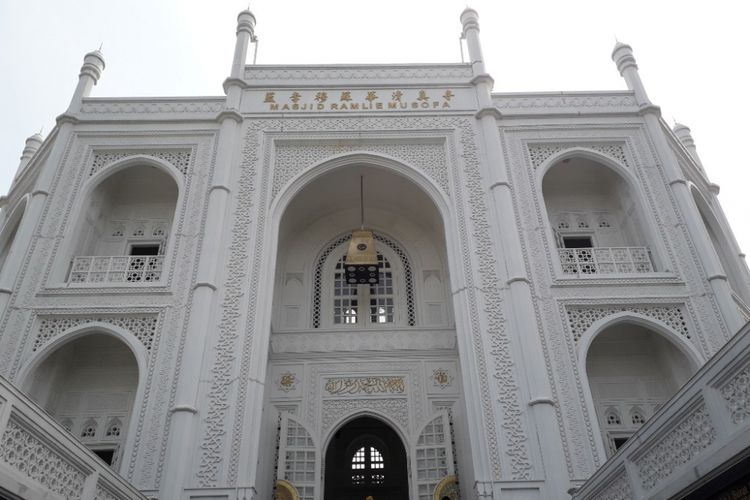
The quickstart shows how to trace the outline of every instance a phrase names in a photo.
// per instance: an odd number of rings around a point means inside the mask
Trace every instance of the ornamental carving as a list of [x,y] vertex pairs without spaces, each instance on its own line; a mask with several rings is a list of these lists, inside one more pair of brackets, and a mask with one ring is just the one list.
[[625,152],[623,143],[555,143],[551,144],[547,143],[545,144],[529,144],[528,147],[529,156],[532,164],[535,169],[552,156],[563,151],[575,148],[582,148],[592,150],[610,158],[622,165],[628,167],[629,165]]
[[160,101],[118,101],[114,102],[105,100],[94,100],[86,99],[81,107],[81,112],[89,114],[104,114],[108,113],[119,114],[131,113],[144,114],[169,113],[217,113],[223,109],[225,103],[225,99],[218,99],[214,101]]
[[750,415],[750,365],[747,365],[744,369],[739,372],[724,385],[720,390],[721,396],[725,401],[730,412],[732,422],[738,425],[744,422]]
[[347,399],[327,400],[323,401],[322,408],[322,417],[321,434],[323,434],[343,417],[361,410],[376,411],[390,418],[401,426],[402,429],[408,429],[408,407],[406,398],[392,398],[390,399]]
[[48,489],[67,499],[77,499],[82,497],[85,478],[85,474],[66,460],[63,456],[54,451],[41,440],[34,436],[26,429],[14,421],[10,420],[0,441],[0,461],[4,462],[13,468],[36,481]]
[[121,497],[114,494],[108,489],[100,484],[97,483],[95,496],[95,500],[121,500]]
[[288,181],[301,172],[326,158],[357,151],[364,151],[386,155],[400,160],[409,165],[415,166],[427,174],[442,188],[445,193],[449,193],[445,148],[443,141],[438,142],[415,139],[409,143],[400,141],[386,142],[377,139],[352,141],[347,142],[339,140],[327,144],[317,141],[304,144],[277,141],[275,149],[275,164],[272,190],[274,197]]
[[642,486],[646,490],[650,490],[662,481],[666,480],[678,469],[691,461],[716,440],[716,433],[705,404],[703,403],[636,461]]
[[153,314],[112,316],[104,315],[72,317],[68,316],[48,317],[41,318],[38,332],[31,350],[35,352],[49,341],[72,328],[95,322],[110,324],[128,331],[142,343],[147,351],[151,350],[157,333],[159,320],[158,314]]
[[295,390],[297,386],[298,381],[296,375],[293,373],[288,371],[281,374],[280,375],[277,380],[277,388],[281,391],[287,393]]
[[331,378],[327,379],[324,388],[327,393],[332,395],[375,394],[403,394],[405,390],[404,376],[374,376],[372,377],[353,377]]
[[628,94],[624,95],[620,94],[593,94],[591,95],[556,95],[552,96],[548,95],[532,96],[515,96],[497,95],[493,96],[493,103],[498,109],[511,111],[515,109],[539,109],[544,110],[558,108],[601,108],[624,107],[638,107],[633,94]]
[[193,152],[190,148],[186,150],[161,150],[157,151],[149,150],[136,151],[132,150],[128,151],[96,151],[92,154],[91,165],[89,169],[89,175],[93,175],[104,167],[114,162],[131,156],[140,155],[149,156],[160,159],[172,165],[183,174],[187,174],[192,162]]
[[687,339],[691,338],[685,313],[681,305],[642,306],[619,305],[615,306],[589,307],[566,307],[568,322],[573,338],[577,342],[581,337],[591,326],[594,322],[611,315],[623,312],[631,312],[643,315],[657,320],[665,324]]
[[625,472],[624,470],[618,474],[616,478],[611,481],[609,485],[596,496],[596,500],[632,500],[633,496],[631,488]]
[[437,368],[439,369],[434,370],[432,374],[433,385],[442,389],[450,386],[453,380],[453,376],[446,370],[442,368]]

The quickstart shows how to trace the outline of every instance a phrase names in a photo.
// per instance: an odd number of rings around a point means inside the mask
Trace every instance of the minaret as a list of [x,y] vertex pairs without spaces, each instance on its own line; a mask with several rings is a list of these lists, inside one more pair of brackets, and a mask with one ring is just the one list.
[[703,166],[696,149],[696,145],[692,136],[690,128],[683,124],[675,123],[673,131],[677,137],[685,147],[701,170],[703,170]]
[[625,81],[628,88],[632,90],[649,134],[655,146],[658,162],[662,165],[670,187],[675,197],[681,217],[689,236],[699,253],[713,297],[720,310],[729,335],[734,334],[744,323],[734,302],[727,278],[694,201],[687,181],[684,176],[678,161],[669,145],[667,137],[668,126],[662,120],[659,108],[650,102],[638,72],[638,67],[632,49],[628,44],[617,42],[612,53],[612,58]]
[[[239,112],[242,96],[245,62],[249,43],[254,40],[255,16],[248,10],[243,10],[237,17],[236,42],[230,75],[223,84],[227,95],[223,109],[216,117],[219,127],[216,159],[209,192],[205,231],[202,237],[198,267],[193,289],[182,366],[186,367],[179,375],[174,403],[171,409],[171,423],[166,454],[164,478],[160,492],[160,499],[183,498],[185,488],[189,486],[195,473],[190,467],[197,462],[192,455],[198,447],[195,440],[199,438],[199,419],[205,418],[209,410],[207,401],[199,399],[200,385],[211,379],[211,357],[206,355],[214,350],[213,325],[217,324],[217,301],[220,293],[219,282],[224,266],[222,243],[229,239],[229,226],[224,220],[235,189],[231,181],[233,169],[238,166],[243,116]],[[258,445],[254,442],[246,444],[254,428],[249,426],[243,434],[243,449]],[[244,471],[255,470],[254,464],[246,461],[239,468]],[[255,383],[247,389],[262,394],[262,384]],[[252,490],[254,486],[254,476],[248,484],[231,485]],[[259,419],[253,425],[260,430]]]
[[38,133],[36,133],[26,139],[24,148],[20,160],[16,175],[16,179],[21,174],[43,143],[43,137]]
[[[525,415],[528,432],[536,435],[528,440],[530,456],[541,456],[540,448],[545,451],[540,463],[534,463],[533,476],[545,478],[545,490],[563,498],[570,487],[560,433],[556,418],[555,405],[546,372],[540,332],[536,329],[533,292],[530,279],[527,274],[522,246],[516,230],[515,209],[513,201],[513,188],[508,177],[503,148],[498,129],[503,123],[502,115],[492,101],[493,78],[486,72],[479,35],[480,30],[477,11],[467,7],[461,14],[462,36],[466,41],[473,75],[472,83],[476,91],[478,110],[475,116],[484,138],[482,142],[481,166],[491,212],[490,220],[499,235],[500,244],[493,251],[500,268],[498,273],[503,287],[507,286],[509,333],[514,347],[512,356],[518,360],[518,403]],[[486,463],[489,457],[485,435],[470,435],[474,467],[475,495],[479,498],[492,498],[499,494],[497,483],[501,478],[494,478]],[[482,398],[471,389],[480,383],[471,379],[477,376],[467,369],[464,373],[467,390],[465,397],[468,406],[480,407]],[[482,429],[480,421],[469,424],[470,428]],[[470,352],[472,348],[468,347],[463,351]]]
[[93,87],[97,84],[105,67],[105,62],[102,54],[99,50],[95,50],[84,55],[84,63],[81,68],[79,75],[79,80],[69,105],[68,111],[73,113],[80,110],[82,99],[89,96]]
[[[39,171],[22,219],[7,258],[0,274],[0,320],[5,313],[12,294],[12,287],[21,266],[21,260],[32,239],[36,227],[42,215],[54,177],[57,172],[77,121],[77,114],[80,110],[82,99],[89,96],[93,87],[100,78],[105,65],[102,53],[97,50],[86,54],[79,75],[79,80],[67,110],[57,118],[57,125],[48,138],[51,142],[48,154],[43,164],[39,164]],[[26,143],[19,167],[19,172],[25,168],[33,155],[32,150],[38,150],[39,139],[33,135]]]

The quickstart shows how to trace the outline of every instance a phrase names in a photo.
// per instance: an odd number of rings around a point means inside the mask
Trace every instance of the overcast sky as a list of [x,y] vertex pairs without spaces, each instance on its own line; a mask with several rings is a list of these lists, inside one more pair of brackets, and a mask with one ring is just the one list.
[[[750,18],[741,1],[602,1],[522,1],[472,0],[469,4],[479,12],[486,66],[495,80],[495,91],[617,90],[626,88],[609,56],[616,38],[632,45],[648,93],[671,125],[674,118],[690,127],[710,179],[722,187],[720,199],[743,249],[750,252],[750,195],[747,191],[750,160],[739,146],[749,141],[746,125],[750,116],[748,49],[747,22]],[[5,107],[0,119],[0,192],[6,193],[16,169],[25,138],[42,128],[45,136],[51,130],[56,116],[65,110],[76,83],[83,55],[102,44],[107,66],[93,96],[156,96],[223,95],[221,84],[229,73],[235,37],[236,15],[249,4],[243,0],[130,0],[126,1],[98,0],[0,0],[0,91]],[[292,1],[256,0],[249,5],[257,19],[256,33],[259,39],[258,64],[459,62],[459,17],[466,0],[388,0],[372,2],[345,0]]]

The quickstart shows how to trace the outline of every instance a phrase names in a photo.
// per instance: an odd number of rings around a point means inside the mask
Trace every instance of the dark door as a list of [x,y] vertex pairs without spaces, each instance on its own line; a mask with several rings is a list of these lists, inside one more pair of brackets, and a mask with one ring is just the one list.
[[328,447],[325,464],[325,500],[408,500],[408,480],[406,451],[398,434],[389,426],[376,418],[362,417],[348,423],[335,434]]

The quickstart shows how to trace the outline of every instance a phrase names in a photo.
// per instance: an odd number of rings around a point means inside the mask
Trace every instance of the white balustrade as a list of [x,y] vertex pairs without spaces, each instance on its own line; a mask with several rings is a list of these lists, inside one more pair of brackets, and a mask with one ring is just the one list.
[[118,474],[27,396],[5,379],[0,376],[0,491],[0,497],[5,498],[6,491],[13,498],[40,499],[65,499],[98,500],[104,499],[147,500],[136,488]]
[[745,326],[720,350],[667,402],[602,466],[573,494],[573,500],[648,499],[683,498],[686,493],[710,482],[719,489],[726,488],[721,494],[710,498],[746,498],[747,491],[744,483],[733,486],[722,479],[720,474],[741,461],[750,447],[750,323]]
[[68,281],[72,283],[146,283],[159,281],[162,273],[164,256],[82,256],[74,257]]
[[584,275],[630,273],[650,273],[654,271],[648,247],[593,247],[591,248],[558,248],[563,273],[567,275]]

